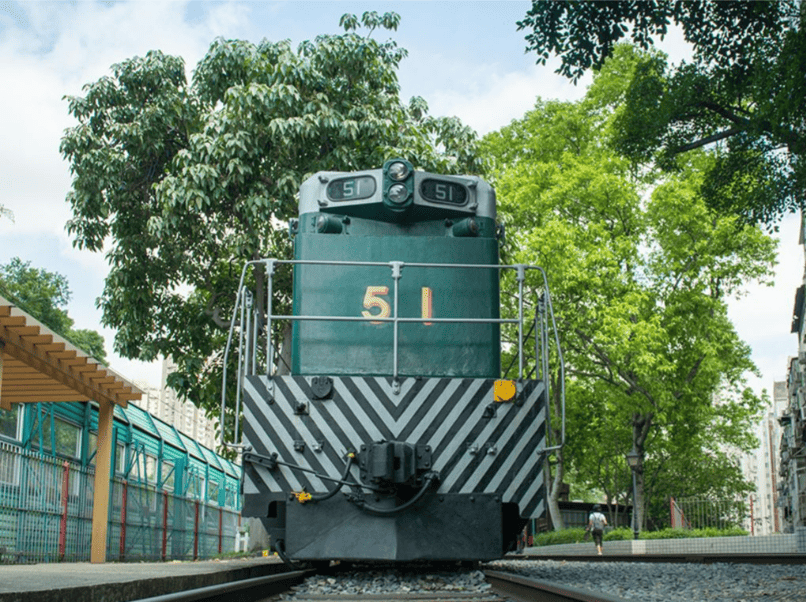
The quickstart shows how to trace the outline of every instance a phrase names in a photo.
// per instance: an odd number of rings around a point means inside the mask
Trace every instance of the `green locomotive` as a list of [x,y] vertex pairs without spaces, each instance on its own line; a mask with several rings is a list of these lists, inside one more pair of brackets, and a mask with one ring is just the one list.
[[[378,169],[355,172],[319,172],[304,182],[300,188],[299,217],[289,225],[294,241],[294,261],[264,260],[269,278],[266,332],[278,321],[291,321],[290,374],[271,364],[263,372],[253,358],[259,321],[241,316],[243,422],[244,515],[260,518],[271,536],[272,546],[288,560],[325,561],[331,559],[393,561],[494,559],[513,548],[526,521],[544,516],[548,417],[546,380],[551,312],[547,285],[532,305],[537,308],[533,316],[525,316],[524,283],[532,266],[500,266],[497,258],[502,230],[496,223],[495,191],[479,177],[439,175],[418,171],[406,160],[392,159]],[[287,264],[293,268],[293,310],[290,316],[273,313],[271,276]],[[501,273],[512,269],[519,287],[516,315],[501,319],[499,292]],[[518,366],[510,380],[501,380],[502,328],[512,329]],[[269,341],[268,358],[277,356]],[[253,298],[241,291],[239,300]],[[526,356],[535,368],[528,372]],[[533,343],[534,354],[524,352]]]
[[[351,322],[294,321],[292,373],[311,375],[384,375],[393,370],[394,330],[393,315],[424,321],[400,323],[398,331],[398,376],[436,376],[498,378],[500,367],[498,323],[471,324],[455,322],[437,325],[425,319],[436,316],[464,319],[499,317],[498,271],[486,268],[498,264],[498,240],[495,219],[495,196],[491,187],[477,177],[434,176],[414,170],[407,161],[388,161],[383,169],[347,174],[324,172],[309,179],[301,186],[299,222],[294,226],[295,259],[308,261],[371,262],[401,262],[402,273],[395,273],[395,266],[344,265],[335,270],[332,264],[298,264],[294,274],[294,314],[299,315],[341,315],[351,313],[365,317],[371,325],[359,329]],[[433,262],[451,267],[419,267]],[[485,268],[455,267],[471,263]],[[393,299],[397,280],[397,304]]]

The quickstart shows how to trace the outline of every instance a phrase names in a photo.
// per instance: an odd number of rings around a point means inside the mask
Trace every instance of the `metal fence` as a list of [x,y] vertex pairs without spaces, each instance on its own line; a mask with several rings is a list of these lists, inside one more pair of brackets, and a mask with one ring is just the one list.
[[[72,561],[88,561],[90,557],[94,482],[94,467],[83,467],[79,464],[36,454],[0,441],[0,563]],[[239,516],[237,512],[144,485],[116,478],[112,484],[107,546],[107,560],[155,560],[207,558],[235,550]]]
[[700,529],[713,528],[722,530],[732,528],[748,528],[752,523],[752,502],[751,498],[745,499],[684,498],[670,498],[670,522],[672,528],[689,529]]
[[238,528],[239,514],[227,509],[179,496],[167,491],[159,491],[155,487],[116,479],[112,483],[112,498],[110,524],[110,542],[109,557],[119,560],[153,560],[206,558],[235,550]]

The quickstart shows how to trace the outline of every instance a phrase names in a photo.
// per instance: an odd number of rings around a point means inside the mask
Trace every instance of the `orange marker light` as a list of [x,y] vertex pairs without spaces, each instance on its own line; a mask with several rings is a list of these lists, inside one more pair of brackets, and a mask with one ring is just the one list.
[[494,384],[494,400],[496,403],[509,402],[513,401],[517,393],[515,382],[507,380],[497,380]]

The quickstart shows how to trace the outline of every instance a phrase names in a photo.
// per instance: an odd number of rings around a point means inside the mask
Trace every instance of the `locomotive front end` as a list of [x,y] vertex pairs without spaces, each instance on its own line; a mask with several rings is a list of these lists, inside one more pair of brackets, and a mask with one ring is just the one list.
[[[545,464],[547,445],[548,289],[529,305],[524,304],[524,285],[531,266],[500,266],[497,258],[501,231],[495,220],[495,197],[492,188],[478,177],[438,175],[414,170],[409,162],[395,158],[374,171],[317,173],[301,185],[299,218],[289,225],[294,241],[294,260],[265,260],[268,305],[240,319],[243,348],[258,346],[262,333],[286,332],[283,351],[268,337],[265,341],[266,370],[259,370],[255,351],[239,372],[243,407],[244,516],[260,517],[270,536],[272,547],[288,559],[314,561],[335,559],[393,561],[496,559],[513,547],[526,521],[545,515]],[[285,267],[293,271],[293,309],[290,315],[276,314],[272,306],[272,276]],[[499,284],[504,272],[519,289],[515,316],[501,318]],[[518,359],[516,375],[501,380],[502,330],[512,335],[504,350]],[[278,368],[278,357],[290,357],[289,370]],[[277,325],[291,322],[290,332]]]

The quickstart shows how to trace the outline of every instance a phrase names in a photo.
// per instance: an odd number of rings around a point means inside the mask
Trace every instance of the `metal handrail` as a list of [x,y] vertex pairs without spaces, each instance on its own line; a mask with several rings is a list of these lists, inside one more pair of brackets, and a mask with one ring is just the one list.
[[[366,322],[367,318],[362,316],[287,315],[273,313],[273,278],[277,265],[327,265],[351,267],[391,267],[393,283],[393,316],[384,318],[372,316],[372,322],[393,323],[393,359],[392,376],[394,382],[399,382],[398,333],[400,323],[518,324],[518,380],[522,381],[524,373],[524,288],[527,270],[539,271],[542,275],[544,295],[536,310],[535,359],[538,377],[544,380],[547,395],[550,399],[550,380],[548,376],[548,327],[550,319],[560,365],[560,381],[562,404],[562,444],[543,449],[550,452],[563,446],[565,439],[564,366],[545,270],[538,266],[522,264],[507,265],[430,263],[393,261],[380,262],[319,260],[284,260],[270,259],[251,260],[243,266],[223,359],[220,444],[235,449],[244,448],[237,441],[240,425],[241,392],[244,376],[255,373],[257,366],[258,319],[253,318],[252,294],[243,287],[248,268],[258,265],[265,265],[266,285],[266,374],[270,377],[274,376],[273,364],[274,350],[271,334],[272,322],[281,320],[298,321]],[[412,318],[399,316],[399,283],[404,267],[415,268],[459,269],[515,270],[518,283],[518,318]],[[227,366],[236,323],[241,325],[238,343],[239,361],[236,394],[234,442],[225,442],[225,421]]]

